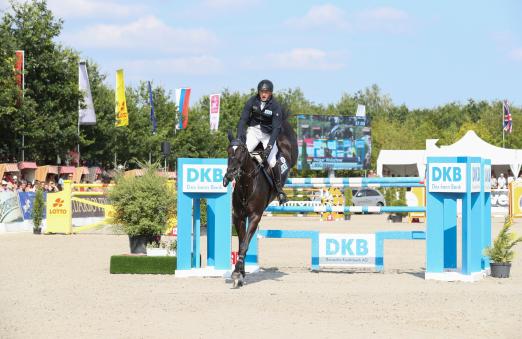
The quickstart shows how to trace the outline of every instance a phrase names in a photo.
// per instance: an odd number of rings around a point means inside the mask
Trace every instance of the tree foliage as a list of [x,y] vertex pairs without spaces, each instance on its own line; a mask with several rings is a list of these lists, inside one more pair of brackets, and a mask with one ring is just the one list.
[[[79,144],[82,160],[88,164],[110,168],[122,163],[132,167],[127,161],[133,158],[164,162],[159,145],[165,140],[172,145],[166,166],[174,169],[177,157],[224,157],[227,143],[226,133],[229,129],[235,133],[240,114],[247,99],[254,94],[254,88],[246,93],[222,89],[219,131],[209,132],[209,98],[205,95],[190,108],[188,129],[175,130],[177,108],[171,92],[153,83],[153,97],[158,128],[155,134],[152,133],[148,90],[146,80],[126,89],[127,104],[129,115],[129,126],[116,128],[114,124],[114,89],[106,84],[107,75],[102,73],[94,60],[87,60],[91,88],[98,123],[93,126],[81,126],[78,136],[78,107],[81,94],[78,90],[78,69],[79,53],[56,42],[61,32],[63,21],[52,14],[44,0],[22,3],[13,2],[10,9],[0,19],[0,119],[9,123],[0,125],[0,162],[20,160],[22,145],[20,136],[25,135],[25,157],[41,164],[59,164],[69,159],[67,154]],[[372,127],[372,163],[374,167],[380,149],[425,149],[425,139],[439,139],[441,144],[452,144],[471,129],[486,141],[502,147],[502,103],[470,100],[465,103],[454,102],[428,109],[411,109],[403,104],[394,104],[389,96],[383,93],[376,84],[353,93],[344,93],[338,102],[326,105],[317,104],[308,100],[299,88],[280,90],[274,94],[290,113],[290,121],[295,127],[297,114],[337,115],[344,116],[354,115],[358,104],[364,104]],[[15,50],[25,50],[25,98],[20,102],[13,70]],[[509,148],[522,148],[522,133],[514,133],[506,136],[505,146]],[[520,107],[512,107],[513,125],[515,132],[522,123]],[[326,176],[326,173],[304,170],[300,175]],[[339,176],[360,175],[354,171],[339,171]]]

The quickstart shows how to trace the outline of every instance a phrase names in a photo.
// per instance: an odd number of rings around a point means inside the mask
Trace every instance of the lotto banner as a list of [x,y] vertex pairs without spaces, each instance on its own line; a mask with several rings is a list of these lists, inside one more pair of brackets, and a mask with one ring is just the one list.
[[116,119],[115,126],[118,127],[124,126],[128,126],[128,113],[126,103],[125,94],[124,73],[122,69],[116,71],[116,79],[115,102],[115,113]]

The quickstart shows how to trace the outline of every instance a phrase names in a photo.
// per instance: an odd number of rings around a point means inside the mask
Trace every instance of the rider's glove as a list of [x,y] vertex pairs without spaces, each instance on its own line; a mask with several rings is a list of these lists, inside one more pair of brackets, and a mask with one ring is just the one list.
[[272,150],[272,145],[267,145],[267,146],[262,153],[262,156],[264,160],[267,160]]

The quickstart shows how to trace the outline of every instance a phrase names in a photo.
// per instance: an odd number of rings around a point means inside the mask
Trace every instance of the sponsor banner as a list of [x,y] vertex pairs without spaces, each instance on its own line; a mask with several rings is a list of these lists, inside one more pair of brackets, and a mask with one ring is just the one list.
[[213,131],[217,131],[218,129],[219,122],[220,106],[220,94],[213,94],[209,96],[210,108],[210,130]]
[[227,168],[226,164],[221,165],[213,164],[184,164],[182,168],[183,176],[183,192],[196,192],[201,193],[205,192],[216,193],[226,193],[228,188],[223,186],[223,178]]
[[491,165],[484,165],[484,191],[486,192],[490,192],[491,190]]
[[509,190],[507,189],[492,189],[491,192],[491,207],[494,208],[502,207],[503,208],[508,208],[509,206]]
[[82,196],[77,198],[82,200],[86,200],[91,202],[94,204],[88,204],[90,203],[72,200],[72,217],[75,218],[98,217],[105,217],[105,209],[100,205],[109,205],[109,201],[107,196]]
[[9,222],[22,221],[23,219],[21,211],[18,200],[17,192],[12,192],[2,191],[0,194],[0,223],[5,223]]
[[[34,204],[34,202],[36,194],[35,192],[18,192],[18,198],[21,210],[22,215],[24,220],[32,220],[32,212]],[[45,206],[44,205],[43,216],[43,220],[44,218],[45,220],[46,216]],[[44,192],[44,203],[45,205],[45,201],[47,193],[48,192]]]
[[116,71],[116,79],[115,102],[115,115],[116,119],[115,126],[117,127],[124,126],[128,126],[128,114],[126,102],[125,93],[124,73],[123,69],[121,69]]
[[512,198],[511,201],[511,212],[513,216],[518,217],[522,217],[522,184],[516,183],[512,184],[511,189]]
[[466,192],[466,183],[467,177],[466,164],[452,163],[430,163],[428,167],[428,192]]
[[480,180],[481,178],[481,164],[479,163],[471,163],[471,192],[480,192],[481,184]]
[[375,266],[375,257],[376,253],[375,244],[375,234],[325,234],[321,233],[319,236],[319,266],[344,266],[371,267]]

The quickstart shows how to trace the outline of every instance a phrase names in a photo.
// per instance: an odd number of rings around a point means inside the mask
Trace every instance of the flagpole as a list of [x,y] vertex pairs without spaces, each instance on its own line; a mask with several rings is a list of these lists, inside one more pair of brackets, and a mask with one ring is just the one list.
[[[504,120],[504,106],[502,106],[501,115],[502,134],[502,148],[504,148],[505,144],[505,137]],[[501,104],[504,105],[504,103]]]

